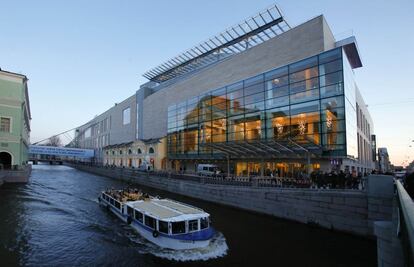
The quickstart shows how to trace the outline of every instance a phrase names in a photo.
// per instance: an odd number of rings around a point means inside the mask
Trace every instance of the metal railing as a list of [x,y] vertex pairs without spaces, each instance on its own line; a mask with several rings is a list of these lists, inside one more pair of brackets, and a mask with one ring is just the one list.
[[414,266],[414,207],[414,203],[412,199],[403,186],[399,180],[395,181],[398,197],[399,207],[399,227],[398,231],[402,241],[404,255],[407,266]]
[[275,177],[265,176],[252,176],[248,177],[244,176],[226,176],[221,174],[211,176],[199,175],[195,173],[185,172],[187,173],[172,171],[145,171],[135,168],[99,165],[90,163],[88,164],[80,164],[98,168],[111,170],[119,172],[118,175],[126,176],[130,177],[155,176],[202,183],[209,184],[216,184],[238,186],[272,187],[287,188],[303,188],[329,190],[335,189],[344,190],[365,190],[366,186],[366,177],[359,178],[357,177],[343,179],[328,177],[328,176],[313,179],[309,178]]

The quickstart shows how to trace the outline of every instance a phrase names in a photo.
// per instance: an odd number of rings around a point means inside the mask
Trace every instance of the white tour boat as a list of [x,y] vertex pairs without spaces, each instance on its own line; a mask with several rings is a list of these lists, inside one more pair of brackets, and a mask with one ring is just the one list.
[[127,223],[141,235],[145,238],[161,247],[179,250],[199,248],[208,246],[215,232],[215,230],[210,225],[209,214],[198,208],[177,201],[150,196],[135,189],[126,189],[124,190],[110,190],[102,191],[98,198],[100,203],[122,220]]

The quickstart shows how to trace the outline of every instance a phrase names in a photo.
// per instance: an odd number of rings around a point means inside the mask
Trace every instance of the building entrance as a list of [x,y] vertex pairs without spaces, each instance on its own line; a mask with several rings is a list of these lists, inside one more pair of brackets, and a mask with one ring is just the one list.
[[10,153],[6,152],[0,152],[0,168],[6,169],[10,169],[12,164],[12,157]]
[[238,176],[261,176],[261,175],[269,177],[287,177],[298,178],[304,176],[308,174],[308,165],[303,162],[271,162],[237,162],[235,174]]

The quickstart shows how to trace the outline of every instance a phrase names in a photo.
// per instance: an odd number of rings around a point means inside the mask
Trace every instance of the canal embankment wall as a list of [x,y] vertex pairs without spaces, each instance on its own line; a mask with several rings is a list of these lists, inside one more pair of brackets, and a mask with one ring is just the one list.
[[226,185],[220,184],[212,184],[165,177],[160,177],[127,169],[118,169],[103,168],[80,165],[71,165],[80,170],[99,175],[127,181],[162,190],[195,198],[281,218],[319,226],[325,228],[354,234],[362,236],[374,237],[374,221],[391,221],[392,213],[393,196],[382,192],[381,182],[379,187],[377,181],[385,181],[389,184],[389,176],[368,176],[368,188],[364,190],[340,190],[297,188],[288,188]]
[[26,183],[29,181],[32,168],[31,169],[31,165],[27,165],[22,168],[15,170],[0,170],[0,186],[5,183]]

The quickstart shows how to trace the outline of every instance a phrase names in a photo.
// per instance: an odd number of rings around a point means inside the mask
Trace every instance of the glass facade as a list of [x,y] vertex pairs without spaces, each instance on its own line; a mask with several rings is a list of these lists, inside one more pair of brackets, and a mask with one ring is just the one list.
[[[352,99],[345,101],[344,84],[344,67],[343,58],[342,48],[337,48],[313,57],[263,73],[254,77],[220,88],[211,91],[183,102],[168,107],[168,153],[171,158],[188,155],[191,157],[202,156],[220,152],[213,151],[205,144],[210,143],[237,142],[257,140],[286,140],[291,139],[298,143],[308,142],[322,147],[323,156],[347,156],[346,148],[352,151],[353,146],[346,143],[347,134],[345,130],[348,125],[348,120],[353,121],[354,116],[346,114],[347,107]],[[348,88],[351,93],[353,88]]]

